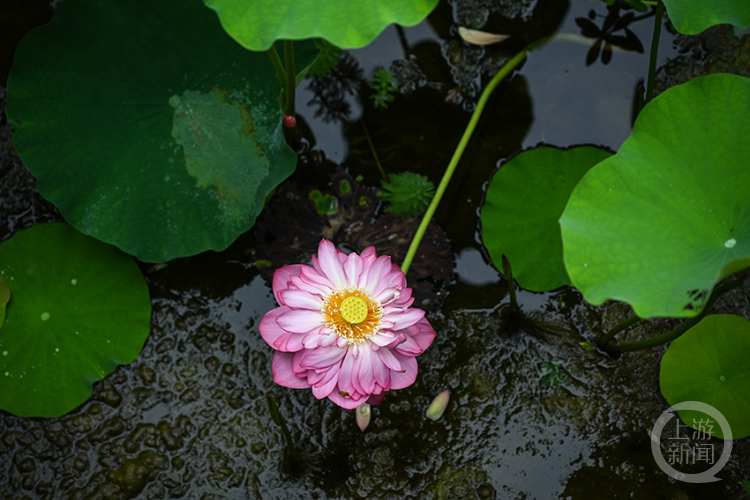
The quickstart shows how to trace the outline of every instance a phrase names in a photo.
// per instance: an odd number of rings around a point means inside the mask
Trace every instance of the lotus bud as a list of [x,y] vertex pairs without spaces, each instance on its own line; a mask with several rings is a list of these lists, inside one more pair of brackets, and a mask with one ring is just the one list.
[[371,408],[369,404],[366,403],[357,407],[355,411],[356,415],[356,422],[360,430],[361,430],[363,433],[368,426],[370,422],[371,414]]
[[428,408],[426,413],[427,417],[434,421],[440,420],[446,409],[450,399],[450,390],[445,390],[436,396]]

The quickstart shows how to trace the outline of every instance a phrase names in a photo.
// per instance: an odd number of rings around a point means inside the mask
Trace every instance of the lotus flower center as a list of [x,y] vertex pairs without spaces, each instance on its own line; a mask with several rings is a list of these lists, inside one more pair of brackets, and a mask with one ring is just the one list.
[[365,291],[358,289],[342,289],[332,293],[325,299],[322,311],[325,325],[335,332],[339,336],[344,338],[351,344],[362,342],[378,332],[384,312],[379,302],[371,298]]
[[367,303],[361,298],[357,296],[348,296],[341,302],[340,311],[343,319],[352,324],[358,324],[363,322],[367,317],[368,310]]

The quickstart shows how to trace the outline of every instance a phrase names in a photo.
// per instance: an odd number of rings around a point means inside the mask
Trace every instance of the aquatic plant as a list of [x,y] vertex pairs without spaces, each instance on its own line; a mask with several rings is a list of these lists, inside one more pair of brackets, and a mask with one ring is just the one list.
[[435,332],[420,309],[410,307],[413,301],[403,273],[387,256],[377,256],[373,246],[360,253],[343,254],[330,241],[322,240],[310,266],[297,264],[278,269],[273,276],[273,292],[280,307],[267,312],[259,326],[259,331],[266,342],[276,350],[272,365],[275,383],[292,388],[310,388],[317,399],[328,398],[343,408],[352,409],[367,403],[376,404],[382,400],[386,391],[405,388],[415,381],[417,374],[416,357],[427,349],[435,337]]
[[384,200],[391,203],[385,210],[402,217],[415,217],[424,213],[435,192],[435,185],[425,176],[411,172],[401,172],[403,173],[389,175],[389,182],[381,181],[385,191],[379,195]]
[[394,95],[398,90],[395,76],[392,71],[386,68],[379,68],[374,75],[369,87],[373,90],[373,92],[369,99],[374,100],[373,106],[377,109],[386,109],[389,102],[393,101]]

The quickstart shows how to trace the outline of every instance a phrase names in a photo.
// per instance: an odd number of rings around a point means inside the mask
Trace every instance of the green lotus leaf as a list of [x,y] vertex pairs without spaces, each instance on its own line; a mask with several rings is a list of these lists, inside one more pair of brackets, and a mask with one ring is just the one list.
[[[83,232],[114,245],[144,261],[159,262],[212,249],[222,250],[252,226],[269,192],[295,169],[296,155],[285,143],[281,126],[282,114],[278,106],[279,82],[267,55],[247,51],[227,36],[213,13],[198,0],[67,0],[61,3],[50,23],[31,32],[19,45],[8,83],[7,115],[14,124],[13,142],[21,158],[36,177],[41,194],[56,205],[71,224]],[[313,60],[316,52],[311,41],[297,46],[300,68]]]
[[250,2],[243,0],[205,0],[206,5],[216,11],[224,28],[239,43],[250,50],[266,51],[276,39],[298,40],[312,38],[323,38],[339,48],[360,48],[368,44],[390,24],[395,23],[407,26],[417,25],[437,6],[438,0],[327,0],[323,2],[316,0],[261,0]]
[[489,185],[481,213],[482,238],[485,246],[496,268],[502,271],[502,255],[506,254],[513,268],[513,276],[523,288],[534,291],[549,291],[570,283],[563,261],[563,250],[558,221],[573,189],[584,174],[593,166],[612,155],[608,151],[590,146],[583,146],[565,150],[549,147],[540,147],[522,152],[511,159],[495,173]]
[[671,21],[679,32],[685,34],[697,34],[714,25],[729,23],[743,28],[750,26],[750,3],[746,0],[663,0]]
[[649,103],[639,115],[631,135],[616,154],[590,170],[577,185],[561,218],[565,265],[572,282],[590,303],[598,305],[610,298],[630,303],[639,317],[667,316],[688,317],[699,314],[716,282],[750,265],[750,141],[750,79],[718,73],[667,90]]
[[7,306],[5,322],[0,330],[0,378],[3,383],[0,393],[0,408],[20,416],[55,417],[69,412],[90,397],[93,383],[113,372],[117,365],[130,363],[138,356],[149,333],[151,307],[147,284],[134,260],[114,247],[82,234],[63,222],[39,225],[18,232],[0,245],[0,274],[10,286],[12,299]]
[[[750,348],[750,322],[742,317],[734,315],[709,315],[672,343],[662,358],[660,373],[660,384],[662,393],[670,405],[688,401],[699,401],[710,405],[717,409],[728,421],[733,439],[739,439],[750,435],[750,357],[746,354]],[[680,419],[693,428],[693,419],[699,421],[701,413],[690,410],[679,410]],[[715,425],[711,434],[720,438],[725,437],[719,426]]]
[[10,287],[9,286],[2,276],[0,276],[0,329],[4,322],[6,310],[7,303],[10,301],[11,295]]

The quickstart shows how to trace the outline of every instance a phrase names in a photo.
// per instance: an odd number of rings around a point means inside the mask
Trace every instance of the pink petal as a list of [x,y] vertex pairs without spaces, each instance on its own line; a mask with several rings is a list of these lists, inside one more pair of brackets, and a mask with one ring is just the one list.
[[364,345],[361,351],[358,375],[358,379],[362,389],[361,394],[371,394],[375,388],[375,379],[373,373],[373,365],[372,358],[374,355],[369,346]]
[[360,254],[360,255],[363,259],[366,258],[373,257],[377,258],[376,251],[374,246],[372,246],[365,248]]
[[378,350],[376,354],[380,357],[382,362],[391,370],[398,372],[402,372],[404,370],[401,365],[398,359],[393,354],[389,348],[383,348]]
[[273,347],[278,338],[288,333],[276,323],[277,318],[282,314],[290,310],[287,306],[283,306],[274,309],[266,313],[259,324],[259,331],[262,337],[269,345]]
[[335,334],[331,333],[327,334],[322,333],[318,338],[318,345],[321,347],[327,347],[333,344],[339,337]]
[[303,283],[309,287],[313,287],[322,295],[328,295],[334,288],[333,283],[314,268],[305,265],[301,266],[300,278]]
[[[400,268],[396,267],[396,269],[389,272],[383,276],[377,286],[373,291],[373,297],[377,297],[377,300],[383,302],[390,298],[393,289],[397,287],[403,287],[405,284],[405,280],[404,275]],[[386,297],[379,298],[384,295]]]
[[420,355],[424,350],[414,338],[410,335],[406,335],[402,343],[395,347],[395,351],[399,353],[410,357],[414,357]]
[[288,288],[289,284],[292,280],[292,276],[299,276],[301,265],[297,264],[283,267],[278,269],[274,272],[272,283],[273,290],[277,301],[281,305],[285,305],[280,296],[280,292]]
[[348,351],[342,362],[339,373],[338,382],[339,389],[348,393],[354,393],[355,389],[352,383],[352,374],[354,363],[354,358],[351,352]]
[[303,334],[288,332],[287,334],[280,337],[277,340],[273,345],[278,351],[291,353],[298,352],[304,348],[303,340],[306,336]]
[[391,331],[380,331],[377,335],[371,336],[369,340],[376,345],[380,347],[384,347],[394,343],[399,340],[399,335]]
[[427,319],[423,318],[415,325],[419,328],[419,333],[413,336],[414,340],[419,344],[423,351],[427,349],[432,343],[436,336],[436,332],[430,324]]
[[307,333],[322,326],[322,315],[320,311],[300,310],[289,309],[279,315],[276,321],[281,328],[290,332],[301,333]]
[[366,398],[355,399],[351,397],[346,397],[342,395],[337,391],[333,391],[329,394],[328,398],[336,404],[345,409],[354,409],[366,403]]
[[360,379],[360,375],[362,360],[363,356],[361,354],[353,356],[353,363],[351,375],[351,383],[354,388],[354,392],[349,395],[354,397],[355,393],[363,394],[367,393],[366,392],[363,387]]
[[388,390],[390,387],[390,370],[384,363],[378,353],[373,353],[371,363],[373,376],[376,383],[384,390]]
[[364,264],[360,256],[353,252],[347,256],[347,258],[343,265],[344,270],[348,286],[357,288],[360,274],[361,274],[364,267]]
[[319,347],[311,350],[307,350],[300,352],[299,366],[306,369],[317,369],[326,368],[341,362],[348,350],[338,348],[337,346],[332,346],[330,347]]
[[399,372],[391,371],[391,389],[401,389],[410,386],[416,379],[418,369],[417,368],[417,363],[415,358],[402,356],[397,353],[395,355],[404,369],[404,372]]
[[424,317],[425,311],[415,308],[410,308],[403,312],[395,313],[386,313],[384,318],[395,323],[393,329],[397,331],[405,329],[415,324]]
[[333,283],[334,287],[337,289],[345,288],[347,285],[344,270],[338,255],[340,253],[335,247],[333,243],[325,239],[320,242],[317,259],[313,261],[314,267]]
[[361,282],[364,275],[360,277],[360,287],[370,292],[376,290],[381,280],[387,273],[391,271],[391,266],[392,266],[390,257],[386,256],[382,256],[373,262],[369,269],[369,273],[367,274],[365,283]]
[[[319,385],[313,385],[312,390],[314,396],[318,399],[322,399],[329,396],[332,391],[337,387],[337,377],[335,376],[331,376],[331,378],[323,383]],[[334,375],[335,375],[336,371],[332,370],[330,371],[334,371]]]
[[413,303],[414,299],[412,296],[412,288],[405,287],[400,290],[400,295],[398,299],[393,304],[395,307],[406,308],[410,307]]
[[272,369],[274,381],[281,386],[292,388],[308,388],[309,384],[304,376],[300,377],[293,371],[292,362],[293,354],[276,352],[272,362]]
[[320,311],[323,306],[323,301],[320,295],[310,293],[304,290],[296,289],[288,289],[286,290],[282,290],[279,294],[284,301],[284,304],[294,309],[303,309],[316,311]]

